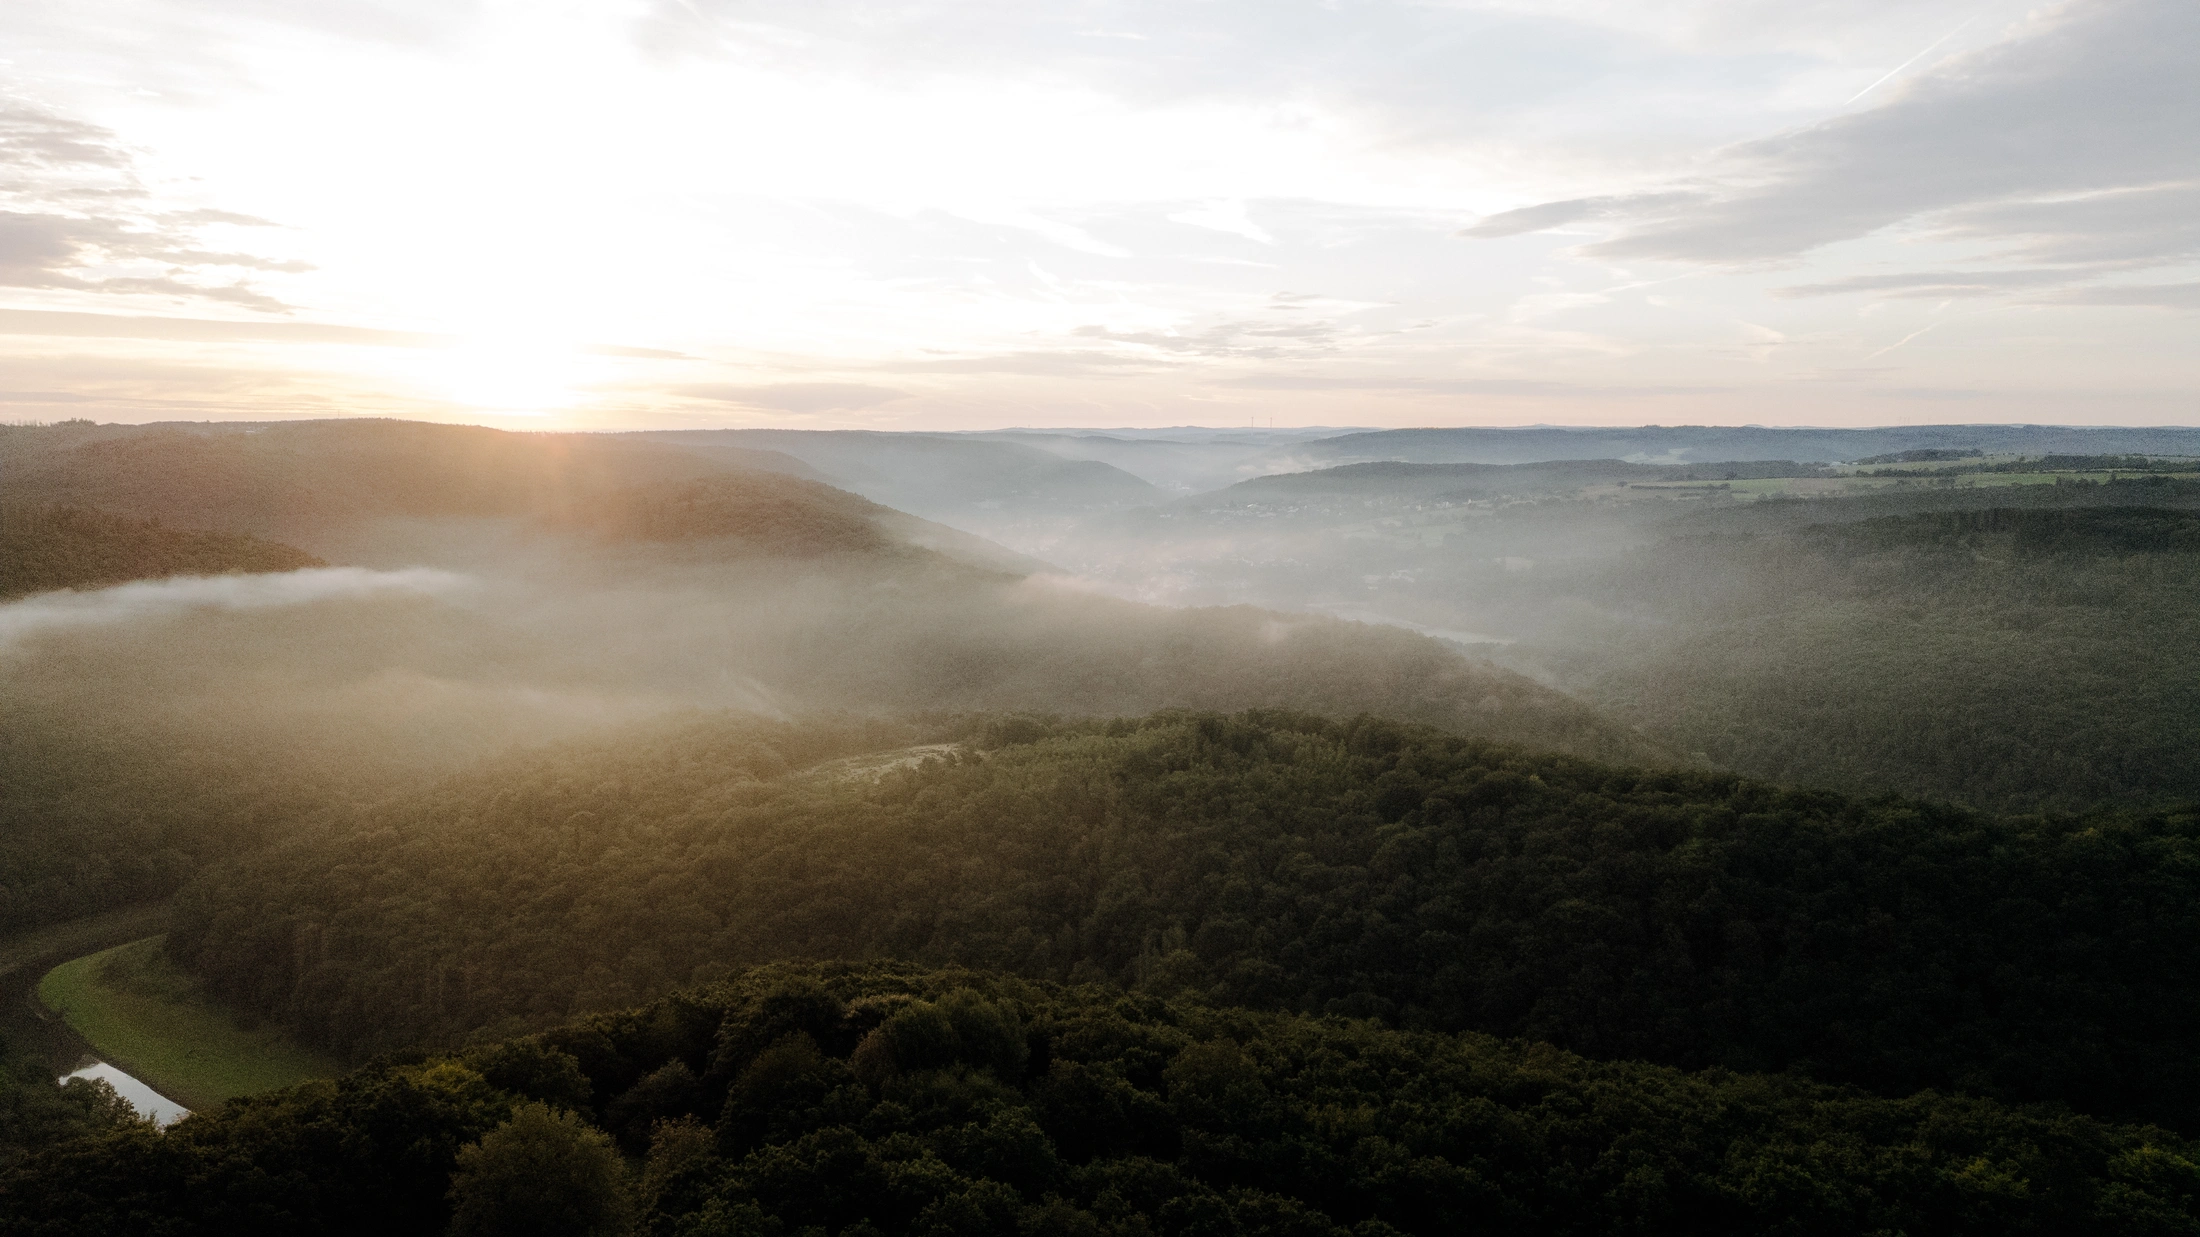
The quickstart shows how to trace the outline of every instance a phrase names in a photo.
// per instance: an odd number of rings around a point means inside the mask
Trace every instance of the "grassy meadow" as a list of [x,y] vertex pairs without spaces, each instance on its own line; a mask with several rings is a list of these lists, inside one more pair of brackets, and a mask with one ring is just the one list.
[[272,1027],[243,1028],[231,1012],[206,998],[196,981],[171,967],[161,950],[162,937],[151,937],[72,960],[51,970],[38,985],[38,998],[57,1012],[107,1060],[194,1111],[214,1107],[229,1099],[341,1073],[342,1067],[332,1059],[299,1046]]

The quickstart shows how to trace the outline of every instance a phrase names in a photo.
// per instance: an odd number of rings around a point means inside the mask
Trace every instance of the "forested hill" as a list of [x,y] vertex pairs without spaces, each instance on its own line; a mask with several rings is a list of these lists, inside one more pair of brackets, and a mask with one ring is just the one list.
[[1886,516],[1849,523],[1812,526],[1807,534],[1845,548],[1861,550],[1915,547],[1958,549],[1982,556],[1998,552],[2029,557],[2200,553],[2200,510],[2117,505],[2090,507],[1996,507]]
[[182,530],[148,519],[137,519],[70,507],[45,507],[0,504],[0,599],[65,588],[99,587],[133,580],[170,576],[282,571],[327,565],[319,559],[293,547],[244,535]]
[[1944,798],[2001,811],[2161,805],[2200,797],[2200,617],[2200,489],[2171,483],[1991,490],[1993,501],[1950,510],[1905,510],[1909,497],[1834,502],[1761,502],[1731,511],[1708,510],[1682,525],[1683,533],[1606,561],[1530,573],[1508,587],[1512,614],[1546,616],[1548,623],[1505,655],[1679,749],[1770,780],[1869,794],[1890,792]]
[[[891,965],[765,969],[632,1010],[443,1058],[390,1057],[334,1083],[309,1084],[194,1116],[165,1134],[138,1127],[51,1148],[0,1180],[0,1235],[50,1237],[155,1231],[172,1237],[632,1231],[651,1236],[1196,1237],[1439,1237],[1483,1231],[1540,1234],[2186,1234],[2200,1229],[2200,1147],[2166,1132],[1934,1093],[1881,1099],[1795,1079],[1591,1062],[1547,1047],[1232,1009]],[[641,1157],[631,1177],[620,1150]]]
[[583,434],[520,434],[483,428],[374,420],[345,420],[242,426],[0,426],[0,468],[7,471],[11,500],[87,506],[177,526],[279,538],[335,557],[365,545],[386,556],[446,552],[467,534],[447,527],[395,543],[369,534],[394,521],[515,520],[552,531],[624,542],[715,542],[715,548],[767,554],[870,553],[930,549],[983,566],[1026,572],[1040,565],[975,537],[923,521],[824,484],[799,462],[769,451],[721,449],[707,455],[623,437]]
[[1537,1038],[1597,1057],[1802,1073],[1895,1094],[1936,1086],[2200,1129],[2200,825],[2196,813],[1999,820],[1927,804],[1789,792],[1727,776],[1613,768],[1390,723],[1260,713],[1050,726],[1004,722],[966,736],[954,754],[880,774],[841,764],[789,775],[773,729],[730,721],[628,748],[565,749],[505,765],[207,873],[181,899],[169,948],[237,1005],[339,1050],[456,1040],[478,1027],[543,1021],[660,992],[700,970],[780,958],[895,957],[1200,994],[1214,1001]]
[[1246,504],[1345,502],[1389,508],[1445,499],[1464,501],[1512,496],[1570,496],[1586,487],[1652,482],[1726,481],[1755,478],[1811,477],[1829,475],[1826,468],[1783,460],[1712,462],[1688,465],[1644,464],[1612,459],[1559,458],[1546,461],[1515,463],[1449,463],[1367,462],[1256,477],[1215,492],[1181,500],[1173,506],[1183,510],[1218,510]]
[[901,557],[937,552],[967,565],[1020,575],[1046,569],[1046,565],[969,534],[908,515],[819,482],[762,471],[745,472],[621,489],[573,504],[553,519],[554,526],[627,550],[643,545],[677,546],[716,558],[742,553],[800,558],[830,555]]
[[279,422],[263,426],[0,426],[0,464],[9,470],[11,496],[18,501],[67,502],[194,527],[278,537],[314,548],[313,538],[367,517],[516,515],[558,509],[578,495],[723,473],[727,467],[668,449],[580,435],[518,434],[482,428],[373,420]]

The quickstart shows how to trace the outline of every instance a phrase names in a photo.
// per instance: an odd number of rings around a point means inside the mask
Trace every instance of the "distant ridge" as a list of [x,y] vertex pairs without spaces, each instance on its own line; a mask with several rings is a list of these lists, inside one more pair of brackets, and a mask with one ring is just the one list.
[[1485,427],[1401,429],[1349,434],[1273,448],[1246,461],[1263,472],[1285,472],[1369,462],[1518,464],[1559,460],[1614,459],[1637,463],[1696,463],[1714,461],[1789,460],[1804,463],[1831,463],[1920,450],[1975,450],[1989,454],[2119,454],[2200,456],[2200,427],[2096,427],[1960,424],[1856,429],[1743,426],[1541,427]]

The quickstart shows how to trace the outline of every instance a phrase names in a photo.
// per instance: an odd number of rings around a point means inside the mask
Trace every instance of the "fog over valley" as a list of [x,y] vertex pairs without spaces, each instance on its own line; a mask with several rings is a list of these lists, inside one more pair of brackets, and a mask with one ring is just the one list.
[[2005,1237],[2200,1237],[2200,351],[2190,346],[2200,278],[2200,7],[2187,0],[1262,0],[811,0],[198,0],[0,4],[0,1237]]

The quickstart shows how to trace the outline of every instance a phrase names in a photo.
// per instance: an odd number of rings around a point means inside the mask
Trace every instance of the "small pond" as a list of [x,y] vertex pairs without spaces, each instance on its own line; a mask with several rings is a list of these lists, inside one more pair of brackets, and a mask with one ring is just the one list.
[[151,1087],[129,1074],[105,1062],[95,1062],[65,1075],[61,1081],[78,1077],[105,1080],[134,1108],[140,1116],[149,1117],[159,1126],[166,1127],[189,1113],[187,1109],[154,1091]]

